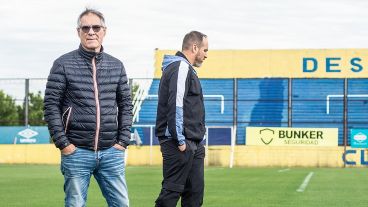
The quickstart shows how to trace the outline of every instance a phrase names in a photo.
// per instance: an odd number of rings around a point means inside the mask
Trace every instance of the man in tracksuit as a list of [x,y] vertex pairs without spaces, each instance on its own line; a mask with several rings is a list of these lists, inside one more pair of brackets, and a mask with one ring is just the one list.
[[197,31],[193,31],[185,35],[182,47],[182,52],[177,52],[175,56],[165,55],[162,68],[163,72],[160,83],[156,123],[156,135],[159,139],[163,158],[163,178],[161,191],[156,201],[156,207],[175,207],[180,197],[182,206],[193,207],[201,206],[203,202],[204,184],[204,165],[205,149],[201,142],[205,134],[205,110],[204,106],[202,88],[196,72],[192,66],[200,67],[203,61],[207,58],[208,44],[207,36]]

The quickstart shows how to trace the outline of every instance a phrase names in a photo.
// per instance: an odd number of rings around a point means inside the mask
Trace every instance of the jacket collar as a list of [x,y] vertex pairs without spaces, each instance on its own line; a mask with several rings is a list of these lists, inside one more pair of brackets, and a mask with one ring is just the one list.
[[81,56],[87,60],[90,61],[95,57],[96,61],[96,63],[100,62],[102,59],[103,49],[102,45],[101,48],[100,52],[94,52],[88,51],[83,48],[81,44],[80,43],[78,51]]
[[191,65],[187,58],[182,52],[178,51],[177,51],[175,55],[183,58],[190,64],[188,65]]
[[191,67],[190,67],[195,74],[197,74],[197,72],[192,65],[188,60],[187,57],[181,52],[179,51],[174,55],[177,56],[184,58]]

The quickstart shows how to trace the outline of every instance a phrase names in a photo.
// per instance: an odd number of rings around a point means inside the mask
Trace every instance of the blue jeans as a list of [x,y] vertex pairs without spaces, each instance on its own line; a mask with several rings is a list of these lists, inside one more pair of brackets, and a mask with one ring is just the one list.
[[109,148],[109,149],[97,151],[97,152],[81,148],[77,148],[71,155],[61,155],[61,171],[64,177],[65,207],[83,207],[86,205],[87,193],[92,173],[93,174],[100,187],[101,191],[107,202],[109,207],[128,207],[129,205],[127,187],[125,179],[124,151],[119,150],[113,147]]

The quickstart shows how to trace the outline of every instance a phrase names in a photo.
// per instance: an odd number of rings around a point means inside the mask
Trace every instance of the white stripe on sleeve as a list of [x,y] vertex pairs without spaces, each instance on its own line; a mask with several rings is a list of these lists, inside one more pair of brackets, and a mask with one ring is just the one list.
[[187,75],[189,70],[189,66],[186,62],[182,61],[181,62],[179,68],[178,74],[177,85],[176,102],[176,107],[183,107],[183,99],[185,91],[185,87]]

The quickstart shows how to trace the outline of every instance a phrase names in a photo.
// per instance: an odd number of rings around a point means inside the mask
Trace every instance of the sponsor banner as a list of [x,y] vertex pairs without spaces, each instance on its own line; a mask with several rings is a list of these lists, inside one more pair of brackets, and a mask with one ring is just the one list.
[[246,127],[246,145],[263,146],[338,146],[338,128],[293,128],[271,127]]
[[49,144],[50,142],[50,137],[49,132],[46,126],[37,126],[33,127],[0,127],[0,144],[45,144],[45,143]]
[[[287,78],[368,78],[368,50],[364,49],[301,49],[299,50],[211,50],[207,53],[209,58],[205,60],[201,68],[197,71],[200,78],[264,78],[268,77]],[[162,73],[161,67],[163,58],[165,54],[173,55],[177,51],[169,50],[155,50],[155,78],[160,78]]]
[[368,134],[368,129],[351,129],[351,136],[350,143],[352,148],[368,148],[368,138],[367,140]]

